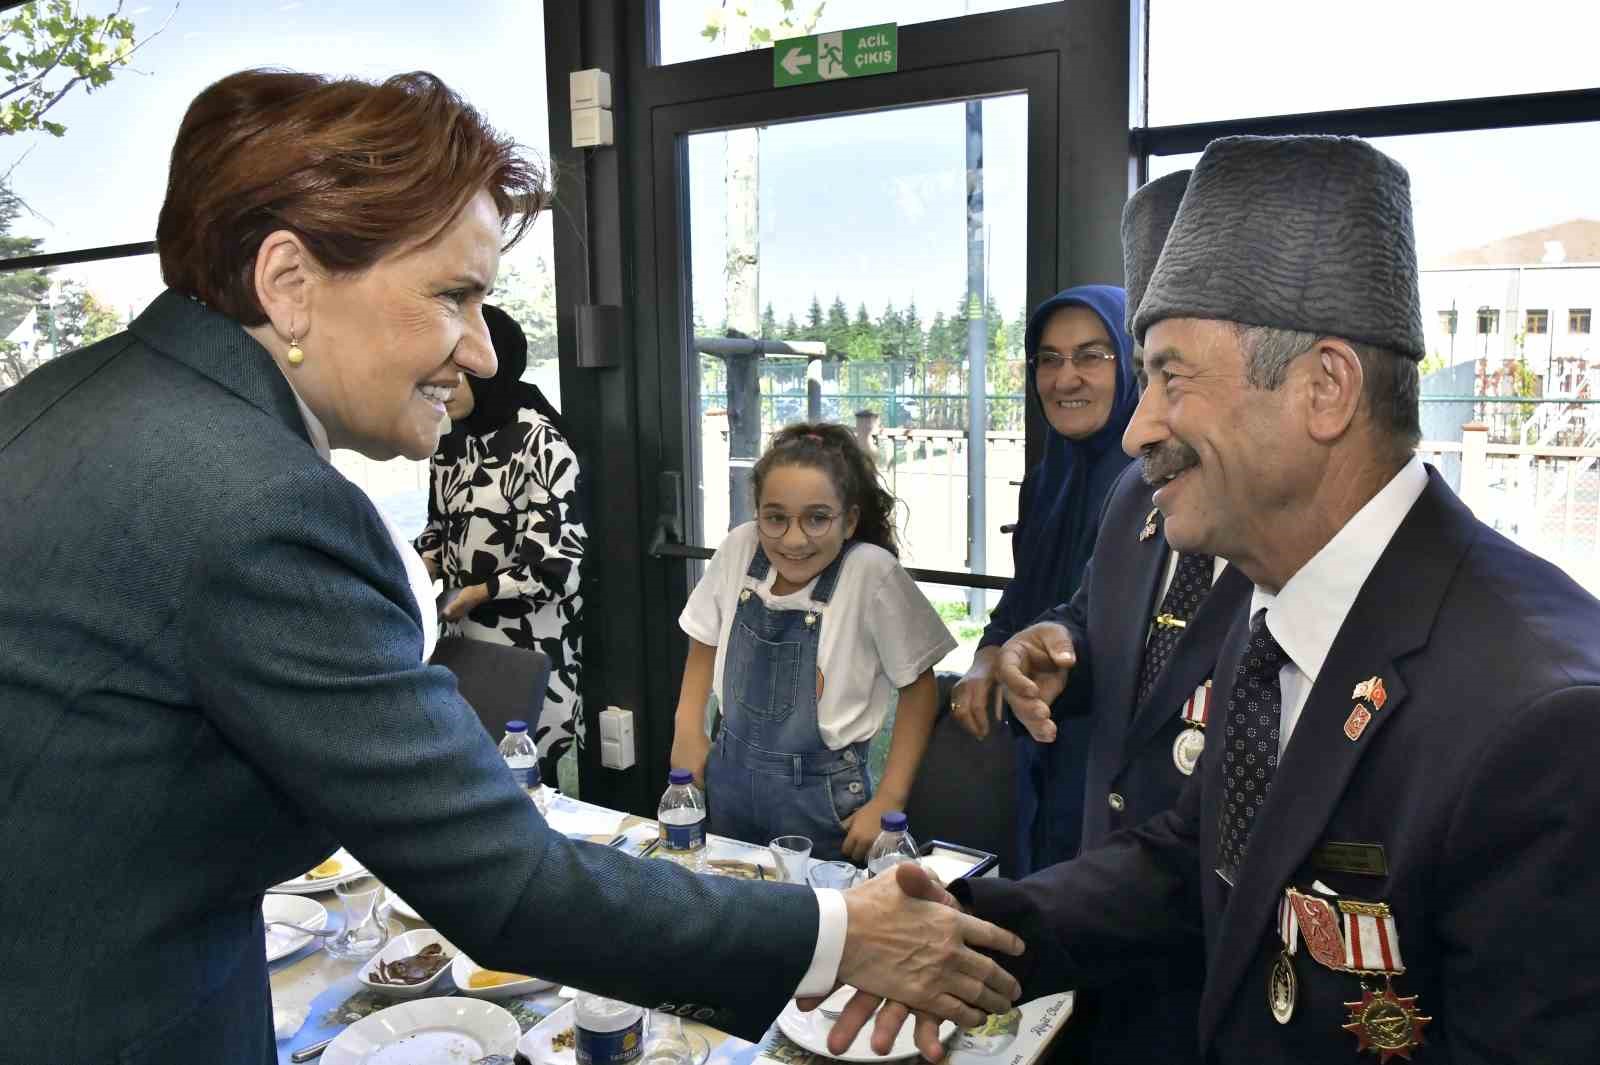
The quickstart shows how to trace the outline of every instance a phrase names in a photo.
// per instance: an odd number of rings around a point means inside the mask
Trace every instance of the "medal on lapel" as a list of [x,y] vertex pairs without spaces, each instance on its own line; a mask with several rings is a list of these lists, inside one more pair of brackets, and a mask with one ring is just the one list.
[[1182,708],[1182,719],[1186,726],[1173,741],[1172,755],[1175,766],[1185,776],[1192,775],[1205,746],[1205,729],[1209,713],[1212,684],[1212,680],[1208,678],[1202,685],[1198,686]]
[[1159,512],[1159,508],[1153,508],[1146,517],[1144,525],[1140,531],[1138,537],[1139,542],[1143,542],[1154,536],[1157,530],[1157,519]]
[[1298,940],[1296,911],[1286,896],[1279,901],[1278,922],[1280,936],[1284,947],[1272,966],[1268,983],[1268,1005],[1273,1017],[1279,1024],[1287,1024],[1292,1018],[1296,1005],[1298,990],[1297,978],[1293,967],[1292,956],[1296,951]]
[[[1388,904],[1344,898],[1326,899],[1287,888],[1279,907],[1279,928],[1286,947],[1273,969],[1269,987],[1269,1005],[1279,1023],[1287,1023],[1288,1016],[1280,1015],[1279,1001],[1284,993],[1290,996],[1287,1014],[1293,1015],[1293,983],[1280,992],[1280,967],[1287,969],[1289,982],[1294,973],[1288,959],[1294,952],[1293,942],[1303,939],[1313,959],[1330,970],[1354,974],[1361,979],[1361,999],[1344,1003],[1350,1020],[1340,1027],[1357,1037],[1357,1052],[1372,1051],[1383,1065],[1396,1056],[1410,1061],[1413,1049],[1424,1044],[1423,1029],[1433,1018],[1421,1014],[1416,1005],[1417,997],[1396,994],[1392,981],[1405,972],[1395,920]],[[1381,989],[1374,981],[1383,976]]]
[[1349,741],[1357,742],[1377,711],[1381,710],[1387,699],[1386,691],[1381,677],[1373,676],[1355,686],[1351,697],[1357,701],[1346,721],[1343,730]]

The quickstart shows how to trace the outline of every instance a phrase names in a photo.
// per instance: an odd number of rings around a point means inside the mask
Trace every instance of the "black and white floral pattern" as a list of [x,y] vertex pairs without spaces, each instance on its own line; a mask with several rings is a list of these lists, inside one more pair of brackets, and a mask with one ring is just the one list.
[[560,432],[540,412],[525,406],[513,422],[483,436],[465,434],[449,437],[432,461],[428,524],[415,543],[420,554],[438,567],[448,593],[466,585],[487,584],[490,598],[460,621],[445,623],[442,633],[544,651],[550,658],[552,669],[543,709],[534,730],[541,758],[557,759],[573,744],[582,658],[580,568],[586,547],[586,532],[578,514],[579,470],[574,452]]

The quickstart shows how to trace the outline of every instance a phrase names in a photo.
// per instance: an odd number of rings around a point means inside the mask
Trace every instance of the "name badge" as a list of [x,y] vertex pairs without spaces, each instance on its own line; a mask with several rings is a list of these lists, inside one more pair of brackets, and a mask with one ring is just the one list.
[[1375,843],[1327,842],[1315,849],[1311,855],[1311,865],[1320,870],[1380,877],[1387,876],[1389,871],[1383,846]]

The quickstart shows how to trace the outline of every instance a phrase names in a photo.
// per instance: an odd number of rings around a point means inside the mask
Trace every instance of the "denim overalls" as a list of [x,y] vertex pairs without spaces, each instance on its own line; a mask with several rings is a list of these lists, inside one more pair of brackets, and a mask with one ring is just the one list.
[[841,821],[865,804],[871,793],[866,740],[835,751],[823,742],[818,725],[817,661],[822,626],[846,556],[856,544],[850,541],[815,581],[809,609],[770,609],[756,591],[769,572],[770,560],[759,545],[750,564],[728,634],[721,699],[721,725],[709,755],[706,774],[710,803],[708,827],[713,833],[758,844],[789,833],[812,839],[814,858],[839,859],[845,834]]

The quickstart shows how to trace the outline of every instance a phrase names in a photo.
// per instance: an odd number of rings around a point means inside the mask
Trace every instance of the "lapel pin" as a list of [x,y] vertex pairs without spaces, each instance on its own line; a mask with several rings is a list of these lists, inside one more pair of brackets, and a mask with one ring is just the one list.
[[1355,686],[1351,698],[1358,700],[1364,700],[1370,703],[1374,711],[1381,710],[1387,699],[1386,691],[1381,677],[1373,676]]
[[1364,706],[1357,704],[1353,708],[1344,725],[1343,732],[1351,742],[1358,741],[1367,725],[1372,720],[1372,715]]
[[1154,536],[1157,530],[1157,519],[1159,512],[1159,508],[1153,508],[1146,517],[1145,522],[1138,536],[1138,541],[1143,542]]

